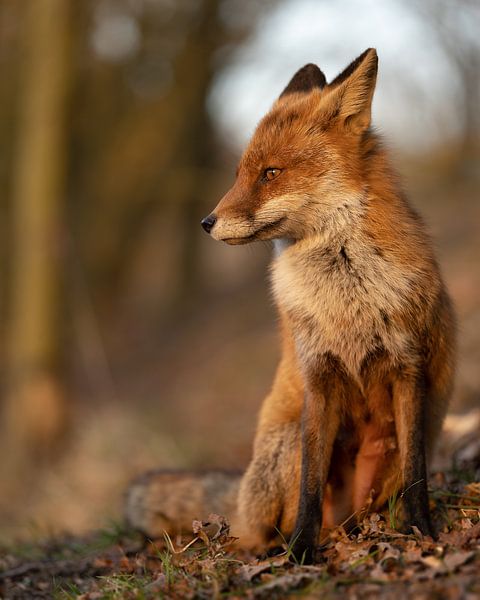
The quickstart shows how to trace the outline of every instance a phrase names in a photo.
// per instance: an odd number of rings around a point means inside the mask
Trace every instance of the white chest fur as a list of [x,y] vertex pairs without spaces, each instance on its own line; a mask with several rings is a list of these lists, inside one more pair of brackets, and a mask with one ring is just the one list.
[[308,360],[327,352],[339,357],[353,376],[358,379],[361,364],[367,353],[381,345],[394,357],[400,358],[405,351],[408,338],[407,332],[397,329],[388,316],[400,309],[410,291],[410,276],[361,239],[351,237],[347,240],[330,240],[326,247],[320,240],[303,241],[287,248],[275,258],[272,267],[272,282],[275,299],[290,319],[300,358]]

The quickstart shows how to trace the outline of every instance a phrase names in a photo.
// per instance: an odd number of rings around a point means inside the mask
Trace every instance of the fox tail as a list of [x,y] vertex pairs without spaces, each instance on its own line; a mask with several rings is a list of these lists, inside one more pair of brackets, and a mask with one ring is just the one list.
[[226,517],[232,525],[232,532],[235,536],[237,513],[237,497],[241,476],[241,472],[223,471],[193,472],[165,470],[149,471],[133,481],[127,490],[125,502],[125,515],[128,524],[152,539],[162,537],[166,531],[170,535],[191,533],[193,519],[203,520],[212,512]]

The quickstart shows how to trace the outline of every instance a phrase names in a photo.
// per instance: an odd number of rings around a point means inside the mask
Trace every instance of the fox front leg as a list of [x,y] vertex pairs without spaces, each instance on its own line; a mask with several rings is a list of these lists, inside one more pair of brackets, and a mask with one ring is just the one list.
[[425,407],[427,390],[426,379],[422,373],[412,372],[410,373],[400,373],[395,380],[392,387],[395,416],[395,422],[399,448],[403,485],[403,499],[405,520],[408,527],[416,526],[424,535],[432,535],[433,531],[431,526],[427,484]]
[[294,485],[296,480],[293,462],[297,456],[297,451],[300,425],[295,423],[273,424],[262,428],[257,435],[254,446],[254,455],[241,481],[238,498],[238,511],[243,534],[240,538],[241,544],[243,537],[257,540],[255,546],[262,547],[269,546],[276,538],[281,521],[282,514],[287,512],[287,501],[292,494],[286,494],[285,484]]
[[311,563],[315,558],[315,549],[318,539],[322,523],[322,507],[325,487],[327,480],[334,443],[339,426],[342,397],[342,383],[331,373],[322,373],[321,376],[310,376],[311,385],[307,385],[306,389],[302,414],[302,462],[300,496],[296,523],[294,531],[290,541],[293,555],[298,562]]

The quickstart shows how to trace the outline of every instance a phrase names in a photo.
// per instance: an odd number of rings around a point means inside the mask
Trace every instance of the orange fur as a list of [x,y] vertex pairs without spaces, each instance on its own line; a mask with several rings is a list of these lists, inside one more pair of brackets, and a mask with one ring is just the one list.
[[430,534],[425,470],[446,411],[452,387],[455,340],[452,309],[422,221],[406,201],[379,138],[370,127],[371,107],[377,72],[376,50],[368,49],[329,85],[317,67],[308,65],[298,72],[257,128],[239,164],[236,181],[204,224],[214,238],[234,245],[264,239],[275,240],[276,251],[271,270],[272,288],[281,319],[283,354],[272,389],[261,410],[251,464],[240,482],[236,522],[262,546],[274,539],[277,528],[296,539],[295,550],[311,559],[322,528],[338,524],[353,514],[359,515],[368,501],[379,509],[392,494],[404,489],[405,521]]

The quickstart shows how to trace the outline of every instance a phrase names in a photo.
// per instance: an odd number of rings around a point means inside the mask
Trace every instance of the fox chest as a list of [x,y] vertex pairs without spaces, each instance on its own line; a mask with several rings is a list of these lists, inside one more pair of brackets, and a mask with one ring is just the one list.
[[272,274],[273,292],[280,309],[286,315],[292,329],[300,360],[308,360],[327,352],[341,359],[354,378],[359,376],[362,363],[367,354],[382,346],[393,358],[401,359],[408,347],[408,334],[396,325],[392,316],[400,311],[410,289],[408,277],[382,258],[367,252],[359,252],[353,255],[342,246],[333,250],[317,251],[306,256],[289,255],[285,253],[278,258],[274,264]]

